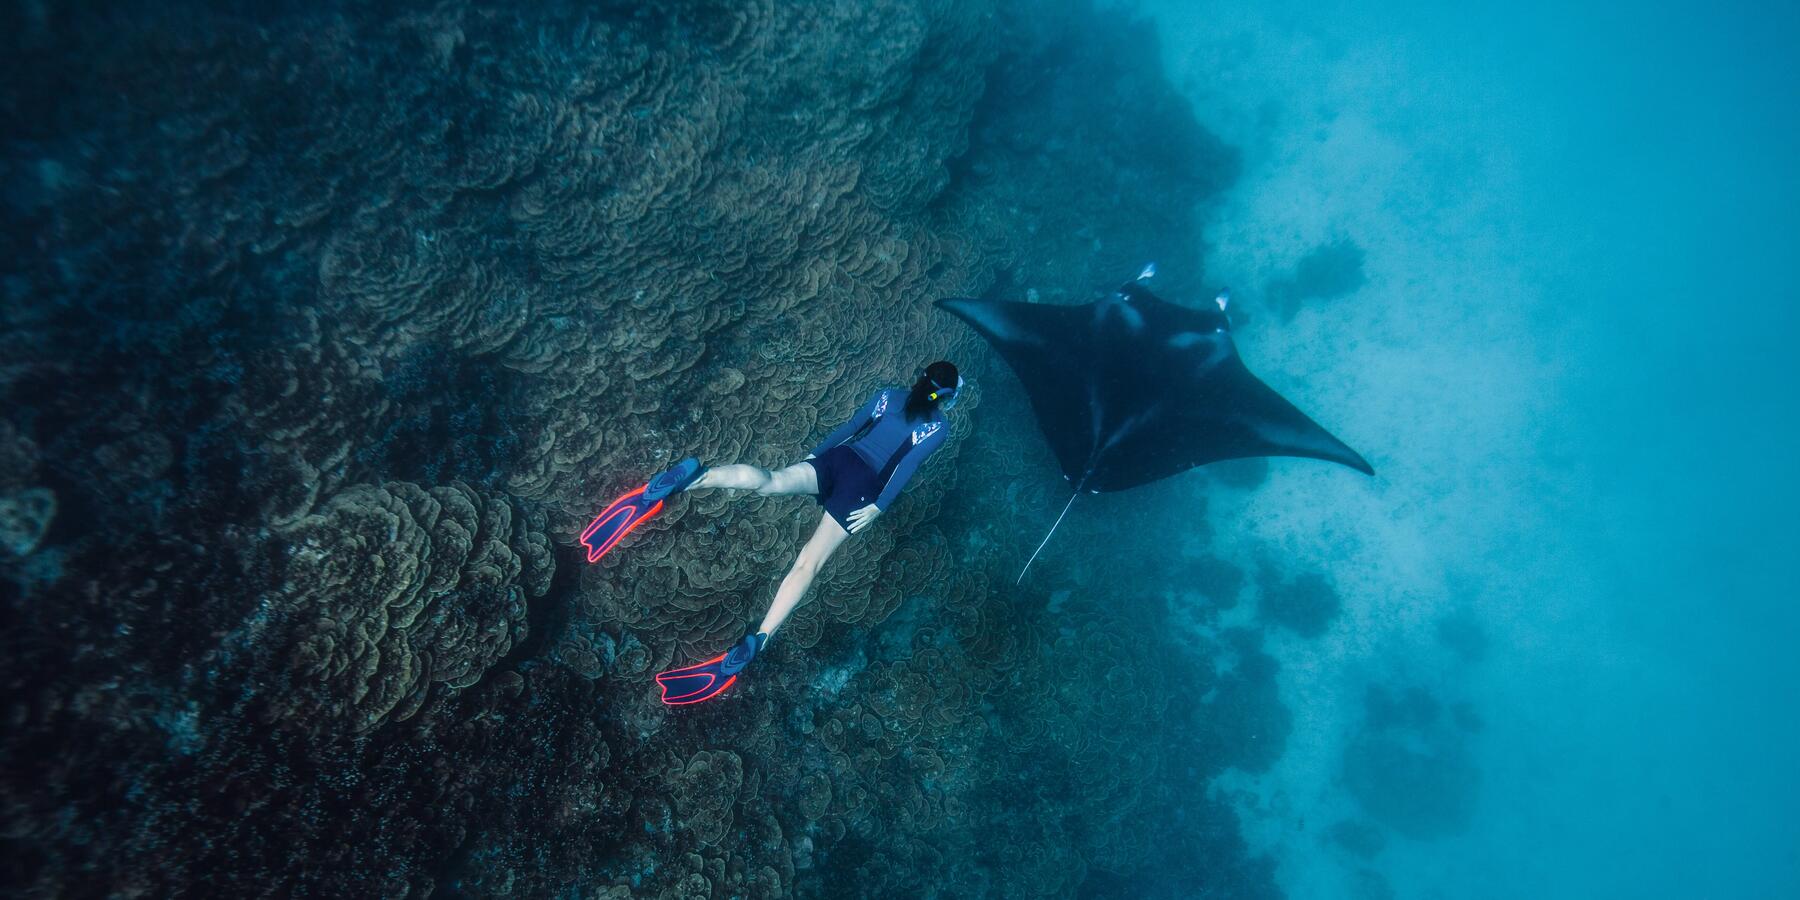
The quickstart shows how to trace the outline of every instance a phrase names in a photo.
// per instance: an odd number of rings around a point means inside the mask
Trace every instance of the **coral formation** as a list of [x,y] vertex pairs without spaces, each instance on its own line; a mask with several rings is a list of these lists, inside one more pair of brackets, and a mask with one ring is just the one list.
[[1385,846],[1387,840],[1380,829],[1368,823],[1354,820],[1346,820],[1336,823],[1328,832],[1329,840],[1360,859],[1369,859],[1378,855]]
[[1299,260],[1291,276],[1274,279],[1264,288],[1262,301],[1284,321],[1290,319],[1309,301],[1333,299],[1353,293],[1362,287],[1366,280],[1363,269],[1366,254],[1359,245],[1349,239],[1338,239],[1316,247]]
[[281,604],[296,619],[291,654],[293,687],[274,706],[313,707],[343,720],[352,733],[364,733],[390,720],[403,720],[416,713],[431,685],[460,690],[474,684],[525,635],[526,604],[547,592],[552,572],[548,539],[527,522],[515,523],[513,508],[502,500],[486,500],[461,483],[426,490],[408,482],[354,487],[334,497],[316,513],[279,533],[290,549],[280,576]]
[[38,546],[56,513],[56,499],[54,493],[44,488],[28,488],[0,495],[0,549],[14,556],[27,556]]
[[1428,839],[1458,834],[1467,828],[1479,790],[1480,773],[1473,762],[1468,735],[1480,727],[1470,711],[1460,707],[1447,716],[1436,698],[1419,686],[1396,690],[1372,684],[1365,699],[1365,727],[1344,750],[1343,775],[1345,786],[1374,820],[1409,838]]
[[1435,629],[1438,642],[1460,659],[1470,663],[1478,662],[1485,658],[1489,648],[1489,638],[1472,608],[1464,606],[1453,610],[1438,621]]
[[[328,3],[260,10],[89,6],[9,11],[0,181],[13,224],[0,239],[0,554],[6,771],[6,883],[25,896],[238,893],[763,897],[840,892],[969,896],[1274,894],[1272,864],[1247,850],[1207,783],[1227,768],[1266,769],[1288,732],[1259,631],[1227,628],[1187,641],[1162,627],[1172,604],[1234,605],[1245,577],[1216,559],[1058,556],[1017,590],[1011,572],[1064,497],[1016,389],[975,340],[930,308],[935,296],[988,293],[1074,301],[1152,259],[1191,259],[1198,211],[1234,176],[1235,162],[1163,80],[1149,29],[1073,3],[498,4],[454,0],[422,8]],[[973,382],[947,445],[877,528],[845,545],[751,678],[720,703],[676,715],[656,704],[653,671],[728,643],[755,616],[820,513],[802,500],[705,494],[679,498],[599,566],[582,565],[572,539],[599,504],[676,456],[784,465],[876,388],[939,356],[957,359]],[[1096,540],[1185,500],[1102,500],[1069,533]],[[1200,280],[1198,266],[1164,265],[1179,283]]]
[[1286,628],[1305,638],[1315,638],[1322,635],[1341,610],[1342,602],[1328,580],[1316,573],[1305,573],[1284,581],[1274,567],[1265,562],[1260,577],[1259,619]]

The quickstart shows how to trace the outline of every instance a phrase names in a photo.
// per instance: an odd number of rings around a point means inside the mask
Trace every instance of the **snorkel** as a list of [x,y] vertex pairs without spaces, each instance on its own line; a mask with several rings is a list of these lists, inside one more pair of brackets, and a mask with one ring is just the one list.
[[924,422],[934,410],[948,410],[953,408],[959,399],[965,384],[955,365],[941,359],[915,371],[915,379],[908,393],[906,403],[906,416],[909,421]]
[[940,409],[947,411],[954,408],[960,396],[965,382],[959,373],[954,386],[945,386],[940,384],[927,373],[921,372],[919,376],[931,382],[934,390],[928,394],[928,398],[938,405]]

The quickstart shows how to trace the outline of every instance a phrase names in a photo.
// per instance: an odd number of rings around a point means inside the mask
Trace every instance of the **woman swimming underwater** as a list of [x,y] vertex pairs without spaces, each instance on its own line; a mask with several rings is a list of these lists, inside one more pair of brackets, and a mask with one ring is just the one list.
[[823,439],[802,461],[775,471],[742,463],[707,468],[690,457],[614,503],[581,535],[591,561],[597,560],[639,523],[660,509],[663,500],[674,493],[712,489],[753,491],[761,495],[805,494],[814,496],[824,509],[819,523],[782,580],[761,623],[724,654],[701,663],[658,674],[665,704],[680,705],[708,700],[725,691],[773,635],[804,596],[818,572],[848,536],[865,530],[890,506],[918,468],[945,440],[948,432],[947,411],[954,407],[963,383],[954,364],[939,360],[922,369],[911,388],[886,388],[876,391],[851,418]]

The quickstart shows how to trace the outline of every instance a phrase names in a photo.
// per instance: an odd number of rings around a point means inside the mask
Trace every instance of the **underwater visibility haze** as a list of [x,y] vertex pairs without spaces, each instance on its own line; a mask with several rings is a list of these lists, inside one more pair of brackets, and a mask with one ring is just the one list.
[[1796,443],[1793,262],[1800,250],[1800,7],[1793,3],[1352,3],[1039,0],[56,4],[36,0],[0,10],[0,685],[0,895],[13,896],[1451,898],[1800,896]]

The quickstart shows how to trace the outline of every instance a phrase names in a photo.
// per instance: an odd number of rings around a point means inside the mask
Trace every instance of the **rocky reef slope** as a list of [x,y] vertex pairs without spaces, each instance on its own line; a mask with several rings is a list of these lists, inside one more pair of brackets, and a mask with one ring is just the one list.
[[[1075,302],[1153,259],[1191,285],[1197,211],[1233,177],[1235,162],[1164,82],[1150,31],[1071,2],[488,4],[221,4],[26,6],[4,14],[4,252],[0,252],[0,682],[5,685],[3,882],[24,896],[226,894],[544,896],[1269,896],[1270,864],[1246,854],[1231,812],[1205,790],[1219,771],[1267,765],[1287,728],[1255,631],[1177,647],[1164,626],[1170,586],[1237,577],[1163,558],[1046,560],[1023,589],[1010,574],[1063,497],[1010,375],[930,300],[979,293]],[[877,529],[848,544],[747,685],[707,708],[669,712],[655,701],[654,670],[726,644],[756,614],[818,513],[795,498],[685,497],[601,566],[585,565],[572,539],[600,503],[675,456],[785,464],[881,383],[945,354],[962,361],[978,386],[949,444]]]

